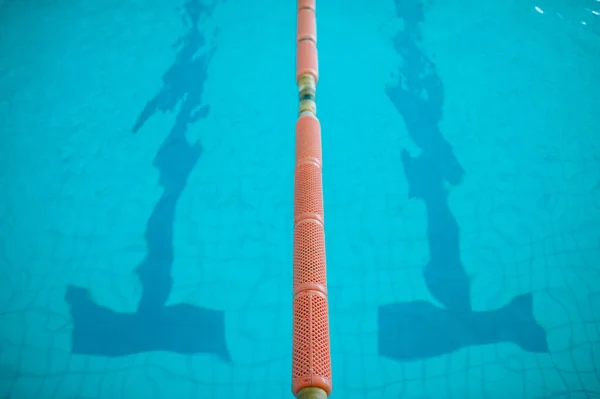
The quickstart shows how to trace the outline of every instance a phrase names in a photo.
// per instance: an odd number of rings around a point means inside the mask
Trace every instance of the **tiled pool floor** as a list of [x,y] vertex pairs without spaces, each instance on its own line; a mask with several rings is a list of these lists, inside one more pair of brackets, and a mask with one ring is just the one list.
[[[291,267],[294,127],[297,107],[294,64],[295,6],[276,0],[202,2],[133,1],[37,2],[4,0],[0,6],[0,396],[14,399],[291,398]],[[599,398],[600,394],[600,141],[596,119],[600,90],[597,69],[600,46],[599,4],[590,0],[576,5],[514,1],[503,3],[387,1],[371,7],[355,0],[318,2],[320,80],[317,99],[323,130],[324,178],[334,398],[411,399]]]

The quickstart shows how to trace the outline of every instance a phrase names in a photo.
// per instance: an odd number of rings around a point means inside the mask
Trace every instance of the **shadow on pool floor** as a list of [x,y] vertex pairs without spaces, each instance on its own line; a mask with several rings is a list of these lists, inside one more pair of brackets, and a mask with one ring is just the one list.
[[175,45],[180,47],[174,63],[163,76],[163,86],[160,92],[148,102],[138,117],[132,130],[135,134],[153,114],[159,111],[164,112],[174,111],[178,107],[175,124],[161,146],[154,161],[154,166],[160,171],[159,183],[163,188],[163,193],[147,222],[145,237],[147,245],[147,255],[136,271],[142,285],[142,295],[136,313],[121,313],[95,303],[85,288],[68,286],[65,298],[70,307],[73,324],[72,337],[72,353],[111,356],[122,356],[151,351],[167,351],[187,354],[204,353],[214,354],[227,362],[231,362],[225,339],[225,314],[221,311],[201,308],[185,303],[165,306],[172,289],[171,271],[174,257],[173,238],[173,227],[177,202],[186,186],[188,177],[201,155],[202,149],[200,142],[190,144],[186,137],[188,127],[209,112],[209,106],[202,106],[202,96],[205,83],[207,66],[214,51],[213,47],[208,46],[198,27],[201,15],[210,13],[214,5],[208,8],[196,0],[185,2],[185,16],[190,24],[190,29]]
[[464,347],[505,342],[511,342],[529,352],[548,352],[546,333],[533,316],[532,294],[519,295],[501,309],[483,312],[473,312],[470,297],[470,282],[460,258],[460,230],[448,204],[449,187],[459,185],[464,171],[455,156],[450,144],[446,141],[438,127],[442,117],[444,90],[442,81],[435,71],[435,66],[420,49],[420,25],[424,16],[423,4],[418,0],[396,0],[397,13],[404,23],[404,29],[395,38],[396,51],[403,57],[403,64],[399,69],[400,83],[387,89],[387,95],[403,118],[410,137],[421,150],[417,157],[412,157],[405,149],[400,157],[409,187],[409,197],[423,200],[427,213],[427,237],[430,259],[424,269],[423,276],[430,293],[443,307],[425,301],[403,302],[380,306],[378,313],[378,346],[380,355],[398,360],[414,360],[447,354]]

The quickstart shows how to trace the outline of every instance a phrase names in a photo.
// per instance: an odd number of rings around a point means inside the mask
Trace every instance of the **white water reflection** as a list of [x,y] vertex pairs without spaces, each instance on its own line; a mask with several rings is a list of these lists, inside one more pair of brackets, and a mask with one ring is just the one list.
[[600,22],[596,18],[600,16],[600,0],[590,0],[584,3],[588,3],[588,6],[581,7],[581,5],[575,7],[567,4],[559,4],[559,2],[553,1],[544,2],[534,6],[534,10],[538,13],[547,17],[553,18],[556,17],[568,23],[581,25],[587,27],[596,26],[595,32],[600,33]]

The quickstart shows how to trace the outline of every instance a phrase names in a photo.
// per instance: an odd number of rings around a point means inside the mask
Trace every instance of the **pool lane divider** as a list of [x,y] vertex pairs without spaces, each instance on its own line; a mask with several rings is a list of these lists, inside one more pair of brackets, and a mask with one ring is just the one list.
[[323,399],[328,397],[332,390],[332,384],[326,267],[322,178],[322,156],[320,123],[316,115],[316,85],[318,81],[318,69],[315,0],[299,0],[297,11],[297,38],[296,79],[299,91],[299,115],[296,125],[296,158],[294,184],[293,303],[292,392],[297,399]]

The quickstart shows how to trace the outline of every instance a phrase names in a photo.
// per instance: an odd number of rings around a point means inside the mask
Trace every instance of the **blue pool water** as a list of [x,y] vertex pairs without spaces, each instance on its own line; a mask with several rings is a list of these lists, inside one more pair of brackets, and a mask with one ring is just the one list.
[[[297,89],[295,83],[295,3],[276,0],[80,1],[3,0],[0,11],[0,399],[290,398],[291,366],[292,203]],[[323,133],[324,181],[334,398],[411,399],[600,398],[600,136],[596,119],[600,96],[600,2],[527,0],[501,2],[389,0],[372,5],[354,0],[318,2],[320,79],[317,94]]]

